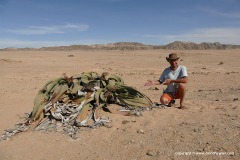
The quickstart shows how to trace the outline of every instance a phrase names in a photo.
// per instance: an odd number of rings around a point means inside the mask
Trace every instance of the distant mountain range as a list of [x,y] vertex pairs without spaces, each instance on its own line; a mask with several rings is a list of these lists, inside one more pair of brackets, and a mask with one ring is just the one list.
[[67,50],[149,50],[162,49],[181,50],[206,50],[213,49],[217,50],[236,49],[240,49],[240,45],[222,44],[218,42],[210,43],[205,42],[198,44],[191,42],[187,42],[175,41],[175,42],[167,44],[168,45],[146,45],[141,43],[135,42],[120,42],[108,44],[104,44],[86,45],[76,45],[64,46],[44,47],[36,49],[32,48],[10,48],[0,49],[1,50],[46,50],[50,51]]
[[164,49],[172,49],[189,50],[200,50],[217,49],[221,50],[230,49],[240,49],[240,45],[223,44],[219,43],[220,42],[209,43],[205,42],[198,44],[191,42],[186,42],[176,41],[172,43],[170,43],[167,45],[163,46]]

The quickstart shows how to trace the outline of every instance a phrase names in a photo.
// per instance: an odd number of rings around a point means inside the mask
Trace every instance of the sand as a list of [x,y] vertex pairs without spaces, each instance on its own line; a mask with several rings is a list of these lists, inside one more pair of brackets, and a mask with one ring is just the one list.
[[[78,134],[79,138],[75,140],[66,135],[55,132],[28,131],[17,135],[6,141],[0,141],[0,160],[67,160],[90,159],[110,160],[115,159],[183,159],[240,159],[240,84],[239,80],[240,76],[240,50],[178,50],[180,57],[179,65],[184,65],[188,68],[189,77],[185,105],[189,108],[185,110],[178,109],[179,99],[174,107],[146,111],[139,117],[105,113],[112,119],[112,128],[101,127],[93,129],[83,128]],[[159,102],[160,95],[165,87],[161,85],[153,86],[143,86],[148,79],[158,79],[164,68],[170,66],[165,59],[172,50],[141,50],[137,51],[0,51],[0,134],[3,134],[5,129],[12,128],[15,124],[23,121],[24,113],[32,111],[33,101],[38,91],[47,81],[61,76],[65,72],[68,76],[88,71],[94,71],[101,73],[106,71],[121,76],[127,84],[136,88],[147,95],[155,102]]]

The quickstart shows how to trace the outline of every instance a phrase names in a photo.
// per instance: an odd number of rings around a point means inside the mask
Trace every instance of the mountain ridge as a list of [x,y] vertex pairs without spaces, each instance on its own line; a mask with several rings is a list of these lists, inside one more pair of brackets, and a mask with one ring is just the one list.
[[161,49],[182,50],[205,50],[214,49],[218,50],[235,49],[240,49],[240,45],[224,44],[217,42],[212,43],[208,42],[204,42],[197,44],[198,43],[188,42],[179,41],[175,41],[166,45],[147,45],[142,43],[136,42],[120,42],[105,44],[84,45],[79,44],[79,45],[59,46],[48,47],[34,48],[8,48],[0,49],[1,50],[44,50],[56,51],[63,50],[149,50]]

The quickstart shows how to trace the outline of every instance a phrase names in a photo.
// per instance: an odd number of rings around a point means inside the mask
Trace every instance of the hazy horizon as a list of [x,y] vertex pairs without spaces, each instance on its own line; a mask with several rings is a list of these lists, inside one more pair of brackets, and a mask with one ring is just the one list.
[[43,0],[39,1],[21,0],[0,0],[0,17],[1,21],[0,26],[0,48],[6,48],[10,47],[19,48],[37,48],[53,46],[66,46],[78,44],[88,45],[97,44],[106,44],[118,42],[137,42],[145,44],[158,45],[165,45],[175,41],[190,41],[195,43],[208,42],[212,43],[217,42],[224,44],[240,44],[240,1],[236,0],[186,0],[182,1],[176,0],[140,0],[136,1],[132,0],[72,0],[66,1],[62,0],[54,1]]

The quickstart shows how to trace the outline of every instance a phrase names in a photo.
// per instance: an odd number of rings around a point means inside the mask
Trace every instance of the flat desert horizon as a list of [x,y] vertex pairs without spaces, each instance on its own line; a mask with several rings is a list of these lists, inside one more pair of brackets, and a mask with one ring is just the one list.
[[103,126],[92,129],[86,128],[81,128],[78,133],[78,139],[73,139],[67,135],[56,132],[27,131],[17,134],[9,140],[0,141],[0,160],[56,160],[99,159],[106,160],[117,159],[147,159],[164,159],[168,160],[179,159],[236,159],[240,159],[240,91],[240,66],[239,62],[240,56],[240,50],[146,50],[124,51],[115,50],[111,51],[97,50],[53,51],[0,51],[0,123],[0,134],[2,135],[6,129],[12,128],[16,124],[24,121],[20,118],[32,111],[34,98],[47,81],[60,77],[64,74],[70,76],[84,72],[93,71],[100,73],[107,72],[123,77],[125,84],[132,86],[146,95],[154,102],[158,102],[165,85],[147,86],[143,85],[149,80],[157,80],[164,69],[169,66],[165,58],[170,53],[175,52],[179,54],[180,59],[178,64],[186,66],[188,71],[189,81],[186,85],[187,89],[185,104],[188,108],[183,110],[176,108],[180,105],[178,99],[175,105],[164,109],[154,108],[148,111],[144,111],[142,116],[128,116],[106,113],[112,121],[112,128],[107,128]]

